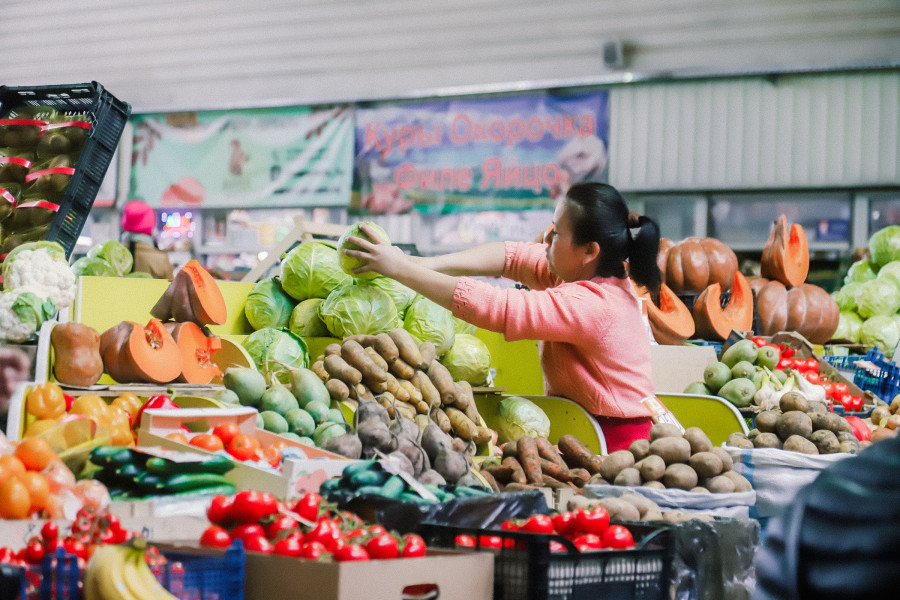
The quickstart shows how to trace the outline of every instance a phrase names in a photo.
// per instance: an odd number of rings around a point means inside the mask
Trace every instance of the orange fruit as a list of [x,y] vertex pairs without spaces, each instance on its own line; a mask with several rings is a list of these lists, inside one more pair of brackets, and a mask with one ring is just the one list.
[[183,433],[177,432],[171,432],[165,436],[167,439],[179,442],[185,444],[189,444],[188,439]]
[[47,467],[47,466],[56,455],[50,445],[45,439],[38,437],[31,437],[21,441],[16,448],[15,452],[15,456],[20,459],[26,469],[36,471],[40,471]]
[[49,484],[46,478],[42,473],[34,471],[27,471],[17,477],[26,488],[29,494],[31,506],[32,510],[39,510],[44,508],[47,504],[50,493]]
[[31,503],[29,491],[24,484],[20,481],[18,477],[9,477],[0,487],[0,518],[11,519],[22,519],[27,518],[31,510]]
[[0,482],[1,483],[10,476],[20,474],[25,472],[25,466],[19,458],[12,454],[9,454],[0,456],[0,471],[5,472],[6,476]]

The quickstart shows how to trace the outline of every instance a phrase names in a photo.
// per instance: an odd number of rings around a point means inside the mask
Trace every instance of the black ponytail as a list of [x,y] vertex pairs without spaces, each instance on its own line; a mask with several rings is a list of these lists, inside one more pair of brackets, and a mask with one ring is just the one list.
[[[600,245],[601,255],[595,276],[623,278],[630,275],[636,283],[647,287],[655,302],[661,282],[661,274],[656,262],[659,246],[660,234],[658,225],[648,217],[629,212],[623,199],[615,188],[607,184],[592,182],[574,184],[567,192],[566,199],[570,204],[571,225],[574,244],[596,242]],[[625,266],[626,259],[629,265],[627,274]],[[632,237],[631,229],[637,229]]]

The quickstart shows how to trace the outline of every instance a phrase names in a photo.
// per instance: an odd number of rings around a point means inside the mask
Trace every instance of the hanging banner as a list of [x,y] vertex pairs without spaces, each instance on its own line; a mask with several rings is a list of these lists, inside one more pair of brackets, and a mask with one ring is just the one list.
[[352,177],[353,129],[352,109],[348,107],[313,110],[307,107],[145,115],[134,116],[134,136],[130,199],[141,199],[155,207],[254,208],[345,206],[349,203]]
[[356,160],[351,208],[352,214],[380,214],[401,213],[414,209],[429,213],[458,211],[550,208],[573,182],[607,180],[609,116],[607,91],[598,91],[587,94],[560,96],[547,93],[498,98],[381,106],[356,110]]

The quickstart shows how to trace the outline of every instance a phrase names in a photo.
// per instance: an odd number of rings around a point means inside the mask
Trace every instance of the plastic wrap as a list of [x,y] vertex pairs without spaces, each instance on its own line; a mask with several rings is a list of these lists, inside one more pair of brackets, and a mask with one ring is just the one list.
[[585,496],[589,498],[618,497],[627,493],[632,493],[641,495],[656,503],[662,512],[670,510],[681,510],[685,512],[696,512],[731,518],[748,518],[751,508],[756,504],[756,495],[755,491],[743,492],[704,494],[699,494],[677,489],[655,489],[642,486],[638,487],[588,484],[584,489]]

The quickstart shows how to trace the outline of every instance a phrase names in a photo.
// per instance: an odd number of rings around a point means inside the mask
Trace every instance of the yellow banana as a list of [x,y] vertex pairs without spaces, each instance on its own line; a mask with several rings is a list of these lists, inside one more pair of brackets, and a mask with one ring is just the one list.
[[[96,600],[138,600],[130,591],[125,580],[125,562],[129,551],[125,546],[113,545],[105,545],[97,548],[88,563],[87,570],[91,570],[92,565],[95,572],[92,578],[97,584],[92,586],[91,592],[97,592]],[[88,597],[87,582],[88,578],[86,575],[85,600],[95,600],[95,597]]]
[[138,542],[133,546],[129,548],[124,569],[126,582],[132,595],[139,600],[178,600],[175,596],[169,593],[158,581],[146,561],[144,548],[144,544]]

